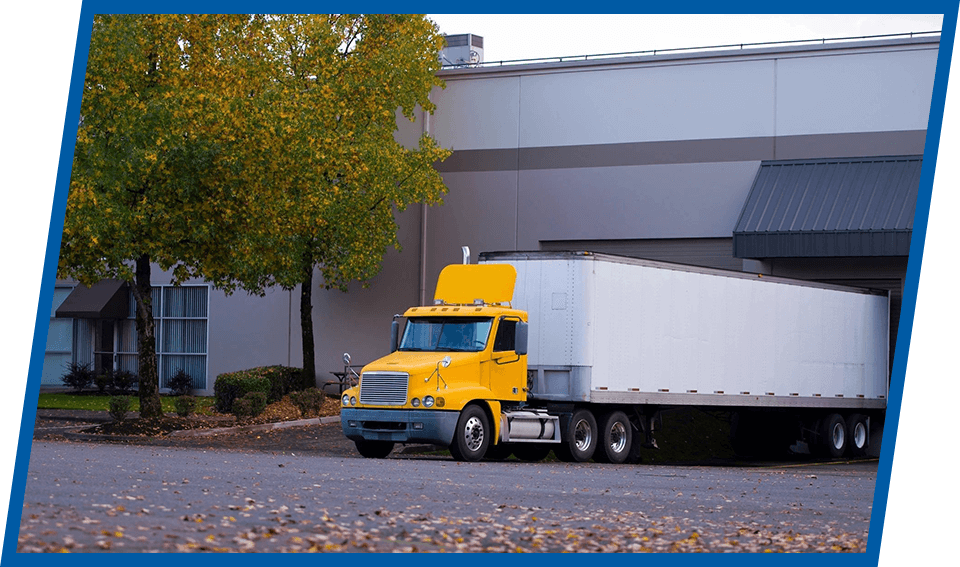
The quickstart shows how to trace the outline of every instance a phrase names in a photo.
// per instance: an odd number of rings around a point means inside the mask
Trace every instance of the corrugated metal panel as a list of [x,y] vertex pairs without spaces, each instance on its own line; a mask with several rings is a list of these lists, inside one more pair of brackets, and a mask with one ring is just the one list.
[[852,256],[908,256],[923,156],[860,158],[762,162],[734,232],[734,257],[745,258]]

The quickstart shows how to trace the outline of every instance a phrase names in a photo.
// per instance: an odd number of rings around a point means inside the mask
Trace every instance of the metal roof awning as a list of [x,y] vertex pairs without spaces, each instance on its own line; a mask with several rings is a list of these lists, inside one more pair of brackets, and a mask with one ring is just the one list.
[[56,317],[65,318],[117,319],[126,319],[129,314],[129,295],[127,283],[121,280],[105,279],[88,288],[81,284],[74,288],[56,311]]
[[763,161],[747,198],[733,234],[734,256],[740,258],[876,256],[908,256],[921,171],[922,156],[899,156],[834,159]]

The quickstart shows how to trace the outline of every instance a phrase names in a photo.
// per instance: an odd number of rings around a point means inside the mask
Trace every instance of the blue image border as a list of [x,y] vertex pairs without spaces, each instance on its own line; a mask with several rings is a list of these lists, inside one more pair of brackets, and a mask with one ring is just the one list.
[[[836,562],[845,565],[878,565],[900,412],[935,171],[939,149],[950,65],[953,51],[960,1],[920,1],[907,4],[884,2],[809,2],[772,5],[758,2],[738,2],[726,3],[688,2],[678,6],[614,3],[601,6],[608,13],[752,13],[813,14],[858,13],[943,14],[943,24],[907,271],[879,465],[866,553],[859,554],[778,555],[708,555],[646,554],[640,561],[723,564],[728,563],[761,562],[765,565],[822,562]],[[258,12],[313,12],[338,5],[302,1],[252,2],[195,2],[175,1],[132,3],[103,0],[84,0],[81,10],[45,257],[11,491],[2,556],[3,565],[40,564],[62,560],[53,555],[19,556],[16,549],[26,483],[47,333],[79,115],[81,95],[94,13]],[[495,2],[473,7],[487,13],[510,13],[523,9],[523,13],[577,12],[584,7],[578,3],[526,4]],[[452,5],[435,2],[389,4],[382,2],[352,2],[348,5],[364,12],[414,11],[432,13],[451,12]],[[130,561],[124,554],[85,554],[68,561]],[[441,556],[427,557],[392,556],[391,562],[439,561]],[[552,555],[537,560],[561,563],[579,561],[583,558]],[[138,554],[137,562],[167,562],[169,556]],[[529,558],[513,553],[496,561],[529,562]],[[261,555],[231,556],[231,560],[250,562],[260,560]],[[357,562],[358,558],[340,555],[323,559],[338,562]],[[456,560],[470,562],[487,561],[483,556],[467,555]],[[177,561],[204,561],[208,558],[183,555]],[[377,561],[377,556],[360,558],[360,562]],[[283,560],[304,561],[289,554]]]

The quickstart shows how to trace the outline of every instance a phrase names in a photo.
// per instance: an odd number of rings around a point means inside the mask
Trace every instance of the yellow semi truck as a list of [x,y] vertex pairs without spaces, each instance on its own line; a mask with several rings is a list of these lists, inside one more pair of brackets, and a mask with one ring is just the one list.
[[457,460],[472,461],[514,455],[521,460],[537,461],[553,450],[561,460],[621,463],[638,460],[641,447],[656,447],[654,436],[662,409],[689,406],[727,411],[733,415],[740,446],[781,440],[831,456],[864,454],[869,447],[871,421],[883,416],[887,398],[889,301],[887,293],[591,253],[508,252],[481,254],[480,264],[447,265],[439,276],[433,305],[412,307],[403,314],[407,322],[402,334],[395,319],[390,354],[363,367],[358,385],[342,393],[341,426],[364,457],[383,458],[398,444],[423,443],[446,446]]

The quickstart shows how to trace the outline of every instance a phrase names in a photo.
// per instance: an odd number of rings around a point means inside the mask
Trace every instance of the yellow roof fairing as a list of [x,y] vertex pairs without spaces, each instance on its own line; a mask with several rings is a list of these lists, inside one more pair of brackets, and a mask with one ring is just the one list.
[[434,301],[455,305],[476,305],[478,300],[483,304],[509,305],[512,300],[517,276],[516,269],[510,264],[456,264],[445,267],[439,276]]

